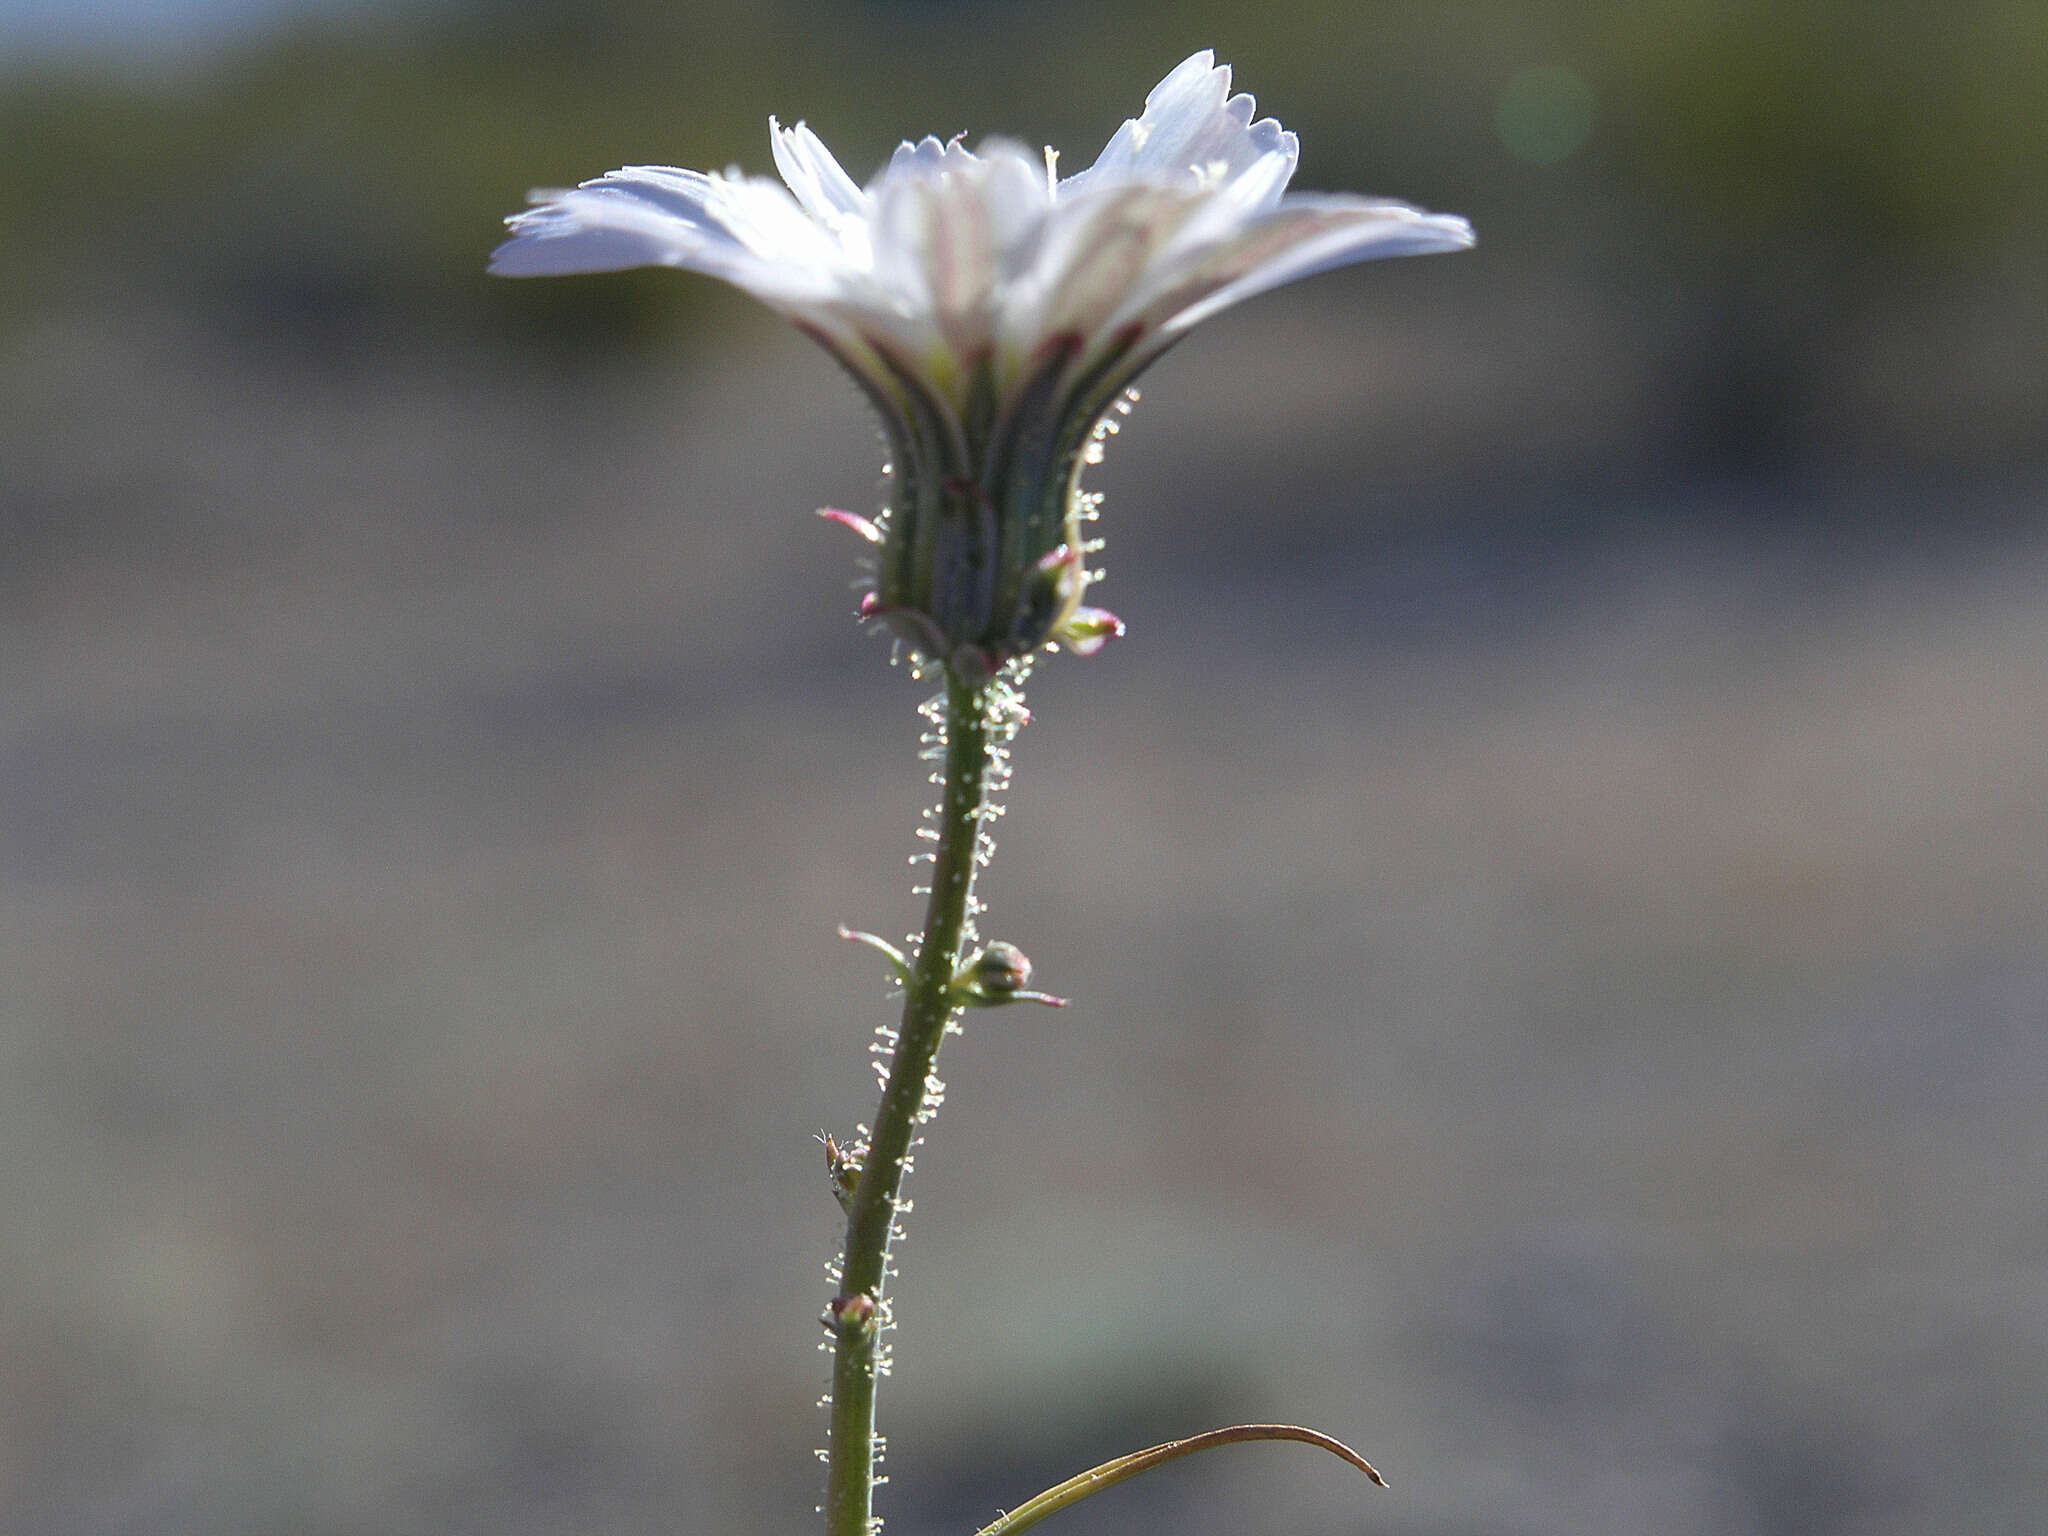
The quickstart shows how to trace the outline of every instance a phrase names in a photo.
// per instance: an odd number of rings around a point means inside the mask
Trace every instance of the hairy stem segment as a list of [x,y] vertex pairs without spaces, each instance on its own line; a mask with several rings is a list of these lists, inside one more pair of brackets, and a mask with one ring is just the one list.
[[993,680],[965,680],[947,668],[944,700],[944,782],[923,938],[905,988],[902,1022],[850,1209],[839,1294],[832,1301],[826,1320],[836,1337],[829,1435],[826,1517],[828,1536],[872,1536],[875,1472],[875,1404],[884,1314],[882,1296],[902,1183],[918,1127],[928,1116],[934,1059],[959,1003],[954,983],[970,928],[972,887],[996,750]]

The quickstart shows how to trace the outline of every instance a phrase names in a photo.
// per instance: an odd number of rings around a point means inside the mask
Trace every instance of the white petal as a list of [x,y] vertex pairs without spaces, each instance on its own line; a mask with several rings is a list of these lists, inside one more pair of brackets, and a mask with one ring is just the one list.
[[802,122],[785,131],[771,115],[771,145],[777,169],[805,211],[827,227],[836,227],[849,218],[865,217],[869,199],[840,166],[825,144]]
[[1274,154],[1282,157],[1286,172],[1268,199],[1275,201],[1298,160],[1298,140],[1271,118],[1254,121],[1255,104],[1251,95],[1229,95],[1230,69],[1214,65],[1214,54],[1206,49],[1185,60],[1151,91],[1142,116],[1125,122],[1112,137],[1093,166],[1061,182],[1062,197],[1090,186],[1118,180],[1155,181],[1191,185],[1217,185],[1229,182]]
[[1359,197],[1284,195],[1299,158],[1296,138],[1230,90],[1230,72],[1205,51],[1185,60],[1149,93],[1142,115],[1122,125],[1091,168],[1059,182],[1039,157],[998,139],[973,150],[934,138],[903,144],[864,190],[857,186],[808,127],[770,122],[775,161],[785,183],[656,167],[629,167],[572,190],[536,194],[537,206],[509,221],[513,236],[493,255],[492,270],[511,275],[598,272],[648,264],[687,268],[727,280],[782,311],[835,353],[876,400],[895,436],[957,461],[967,452],[962,418],[980,361],[991,358],[999,398],[1031,376],[1040,407],[1090,412],[1190,326],[1243,298],[1328,268],[1374,257],[1458,248],[1472,241],[1465,221]]
[[[875,254],[874,281],[902,321],[922,320],[934,324],[958,356],[972,349],[995,279],[992,243],[981,201],[934,178],[901,178],[881,186],[873,227]],[[891,326],[902,335],[906,326]]]
[[1470,225],[1461,217],[1431,214],[1400,204],[1334,194],[1295,195],[1205,252],[1180,252],[1178,262],[1150,292],[1133,298],[1135,314],[1117,316],[1118,323],[1136,317],[1168,339],[1246,298],[1336,267],[1378,258],[1462,249],[1474,243]]
[[1176,249],[1186,249],[1233,237],[1280,203],[1285,185],[1294,172],[1294,158],[1277,150],[1256,158],[1233,179],[1205,192],[1201,207],[1176,239]]
[[1013,141],[994,139],[982,142],[976,156],[984,168],[978,175],[978,193],[986,208],[1001,277],[1009,281],[1035,261],[1052,207],[1052,196],[1042,156]]
[[723,278],[774,304],[805,303],[830,294],[838,284],[839,249],[780,186],[762,179],[735,179],[664,167],[627,167],[570,190],[538,193],[537,206],[507,221],[514,237],[492,254],[491,271],[516,276],[603,272],[648,265],[680,267]]
[[916,147],[876,183],[873,225],[875,285],[887,297],[897,319],[891,331],[903,336],[905,319],[929,316],[958,362],[965,363],[991,345],[996,301],[1008,283],[1031,262],[1050,200],[1041,164],[1017,145],[995,140],[975,155],[951,146],[926,159]]
[[507,222],[514,236],[493,251],[488,269],[492,274],[517,277],[609,272],[651,265],[686,266],[689,254],[702,246],[702,231],[678,225],[674,217],[651,206],[624,202],[608,205],[559,188],[531,194],[538,207]]
[[882,172],[868,185],[870,195],[878,195],[883,184],[893,180],[929,177],[966,169],[979,158],[965,147],[960,137],[947,142],[929,135],[918,141],[901,142]]

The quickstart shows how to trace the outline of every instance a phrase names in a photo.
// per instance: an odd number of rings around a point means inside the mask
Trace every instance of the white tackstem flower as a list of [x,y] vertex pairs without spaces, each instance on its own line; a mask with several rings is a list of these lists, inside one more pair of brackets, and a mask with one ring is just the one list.
[[1036,155],[1011,142],[906,141],[867,187],[856,185],[808,126],[769,125],[781,181],[644,166],[621,169],[572,189],[539,193],[492,259],[493,272],[519,277],[666,265],[701,272],[736,285],[789,318],[837,357],[882,414],[895,474],[866,614],[887,624],[923,658],[985,673],[1054,641],[1093,650],[1116,621],[1080,603],[1088,583],[1078,481],[1092,432],[1137,374],[1201,319],[1266,290],[1354,261],[1465,248],[1474,238],[1464,219],[1348,194],[1288,194],[1298,140],[1230,87],[1230,72],[1204,50],[1170,72],[1088,168],[1060,179],[1052,150]]

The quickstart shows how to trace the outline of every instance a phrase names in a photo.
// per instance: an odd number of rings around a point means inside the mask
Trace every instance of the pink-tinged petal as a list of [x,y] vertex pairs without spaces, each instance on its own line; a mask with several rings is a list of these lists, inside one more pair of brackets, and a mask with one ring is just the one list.
[[777,169],[805,211],[829,228],[837,228],[846,221],[864,217],[869,206],[865,192],[851,179],[816,134],[800,121],[794,128],[784,129],[770,116],[771,145]]
[[872,320],[875,326],[901,341],[912,365],[934,340],[943,341],[958,361],[971,351],[985,328],[983,317],[994,279],[992,249],[979,199],[957,195],[938,178],[887,180],[878,188],[873,226],[875,253],[873,280],[884,302]]
[[1168,186],[1107,184],[1085,196],[1056,203],[1033,268],[1008,294],[1001,329],[1005,340],[1021,353],[1043,337],[1065,334],[1093,338],[1150,269],[1158,254],[1202,204],[1200,195]]
[[1017,146],[998,141],[984,146],[978,155],[948,147],[931,159],[885,175],[875,186],[874,281],[898,315],[928,315],[957,363],[966,366],[991,346],[996,302],[1006,283],[1031,260],[1050,198],[1040,165]]
[[[1283,188],[1298,158],[1298,140],[1272,119],[1255,120],[1255,100],[1248,94],[1231,95],[1229,66],[1215,66],[1213,52],[1204,50],[1184,61],[1149,93],[1141,117],[1124,122],[1091,167],[1068,178],[1059,188],[1063,197],[1112,181],[1162,181],[1174,184],[1217,186],[1228,183],[1268,156],[1279,155],[1286,170],[1279,180]],[[1267,200],[1278,199],[1278,187],[1271,189]]]

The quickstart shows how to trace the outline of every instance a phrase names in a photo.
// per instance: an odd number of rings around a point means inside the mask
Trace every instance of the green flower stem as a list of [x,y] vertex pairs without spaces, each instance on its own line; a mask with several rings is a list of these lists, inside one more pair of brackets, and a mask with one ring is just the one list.
[[969,929],[972,886],[997,746],[991,714],[997,683],[964,680],[947,668],[944,700],[944,786],[923,939],[906,985],[901,1027],[850,1209],[840,1288],[826,1319],[836,1336],[825,1509],[828,1536],[872,1536],[875,1471],[875,1404],[888,1248],[895,1229],[899,1195],[918,1127],[927,1116],[933,1065],[948,1024],[960,1006],[954,984]]

